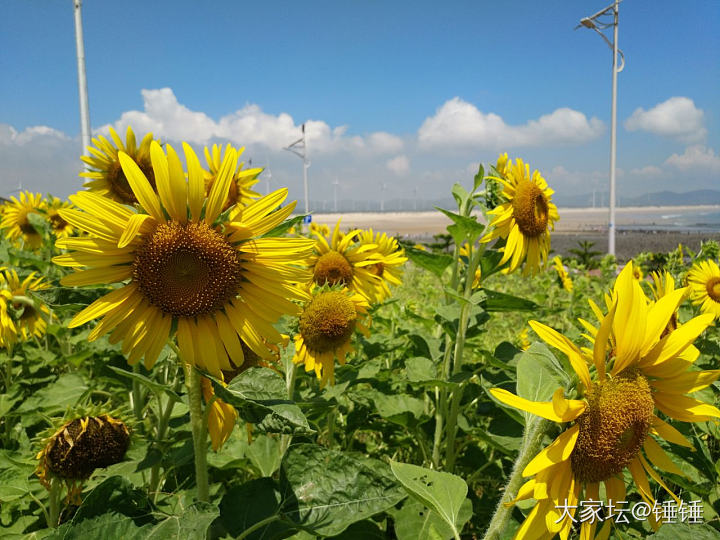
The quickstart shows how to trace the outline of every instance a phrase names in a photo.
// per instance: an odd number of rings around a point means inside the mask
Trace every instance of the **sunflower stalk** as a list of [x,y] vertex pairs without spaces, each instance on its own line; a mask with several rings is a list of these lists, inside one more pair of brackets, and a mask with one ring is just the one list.
[[185,366],[188,391],[189,406],[193,441],[197,491],[198,500],[202,502],[209,502],[209,488],[207,458],[207,416],[203,413],[202,400],[202,396],[201,377],[198,371],[188,364],[184,364]]
[[[464,349],[468,324],[472,305],[470,299],[473,293],[473,279],[481,258],[484,252],[484,245],[480,245],[471,255],[466,271],[463,297],[464,301],[461,307],[453,357],[452,375],[459,374],[462,368]],[[446,470],[452,473],[457,455],[456,451],[455,440],[457,429],[457,423],[463,392],[463,387],[459,385],[451,394],[450,408],[447,420],[446,439]]]
[[534,456],[540,451],[544,438],[552,424],[552,422],[533,415],[527,422],[523,438],[523,444],[516,460],[509,480],[505,487],[504,494],[498,503],[483,540],[499,540],[506,527],[514,506],[509,504],[516,496],[524,480],[522,472]]
[[59,523],[61,505],[62,481],[58,478],[52,478],[49,496],[49,510],[47,516],[47,523],[49,528],[56,528]]

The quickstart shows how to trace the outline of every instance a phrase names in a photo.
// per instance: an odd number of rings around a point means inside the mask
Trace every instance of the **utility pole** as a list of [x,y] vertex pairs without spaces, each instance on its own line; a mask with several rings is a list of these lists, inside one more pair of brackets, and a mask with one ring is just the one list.
[[334,211],[336,214],[338,210],[337,199],[337,191],[339,183],[338,179],[336,176],[334,183],[333,181],[334,191]]
[[302,137],[283,149],[291,152],[299,157],[303,160],[303,180],[305,204],[305,213],[306,215],[310,213],[309,207],[308,180],[307,171],[311,164],[310,160],[308,158],[308,148],[305,130],[305,124],[302,124]]
[[[74,9],[75,29],[77,58],[79,95],[82,147],[82,155],[88,155],[87,147],[91,146],[91,135],[87,86],[84,45],[82,25],[82,16],[81,12],[82,0],[73,0]],[[85,170],[89,166],[85,163]]]

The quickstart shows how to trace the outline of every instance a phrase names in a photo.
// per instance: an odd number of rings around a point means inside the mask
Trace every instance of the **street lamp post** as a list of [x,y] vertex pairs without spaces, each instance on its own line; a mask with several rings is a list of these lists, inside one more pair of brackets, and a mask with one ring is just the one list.
[[[87,149],[91,143],[89,111],[86,72],[81,8],[82,4],[81,0],[73,0],[75,27],[79,94],[82,141],[83,146],[82,151],[82,155],[87,155],[88,151]],[[84,165],[87,171],[88,166]]]
[[[591,29],[598,33],[613,51],[612,74],[611,134],[610,163],[609,215],[608,226],[608,253],[615,256],[615,234],[616,230],[615,215],[616,191],[616,137],[617,123],[616,119],[617,113],[617,74],[623,70],[625,64],[623,52],[618,49],[618,24],[619,4],[621,0],[616,0],[611,5],[591,16],[583,18],[577,28],[581,26]],[[611,42],[601,31],[613,26],[613,41]],[[612,22],[603,21],[602,17],[612,15]],[[621,59],[621,64],[618,68],[618,52]]]
[[305,204],[305,215],[309,214],[308,183],[307,171],[311,164],[310,160],[308,158],[308,149],[305,131],[305,124],[302,124],[302,137],[293,143],[283,149],[291,152],[299,157],[303,160],[303,180]]

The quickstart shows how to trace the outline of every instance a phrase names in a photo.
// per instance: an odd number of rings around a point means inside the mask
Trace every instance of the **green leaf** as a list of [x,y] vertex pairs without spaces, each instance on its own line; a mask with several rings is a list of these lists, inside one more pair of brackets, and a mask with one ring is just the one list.
[[[560,387],[566,387],[570,381],[562,366],[544,343],[536,342],[521,354],[517,364],[517,396],[533,401],[550,401],[554,392]],[[530,413],[522,411],[527,423],[529,417],[535,417]]]
[[489,312],[527,311],[537,311],[540,307],[535,302],[503,293],[484,289],[487,296],[485,308]]
[[452,225],[447,227],[448,232],[452,235],[455,241],[458,246],[462,244],[466,239],[471,245],[481,235],[485,228],[485,226],[477,221],[476,216],[464,216],[438,207],[434,207],[452,220],[455,226],[451,232]]
[[229,489],[220,502],[220,514],[223,525],[234,538],[261,521],[277,516],[277,520],[269,521],[267,525],[256,530],[246,537],[251,540],[283,538],[289,536],[294,527],[281,520],[282,498],[276,482],[270,478],[260,478]]
[[144,490],[135,488],[126,478],[119,476],[112,476],[90,491],[85,497],[81,505],[73,517],[72,522],[75,523],[104,514],[110,509],[132,518],[141,523],[151,520],[151,514],[152,506]]
[[[199,501],[184,509],[180,515],[171,515],[153,527],[145,538],[149,540],[169,540],[173,539],[194,540],[205,540],[207,536],[207,532],[211,524],[220,514],[218,507],[212,504]],[[111,537],[105,536],[105,538],[113,538]]]
[[430,380],[437,378],[437,369],[434,363],[430,359],[423,357],[414,357],[412,358],[408,358],[405,362],[406,371],[408,380],[412,382],[418,382]]
[[717,530],[706,524],[669,523],[661,526],[658,532],[647,537],[648,539],[659,540],[717,540],[720,535]]
[[460,183],[455,183],[452,188],[451,192],[460,210],[464,210],[470,195]]
[[12,409],[15,404],[21,398],[17,397],[13,397],[8,394],[0,394],[0,418],[2,418]]
[[483,279],[485,279],[491,275],[501,270],[499,263],[504,254],[496,250],[486,249],[480,260],[480,266]]
[[263,476],[270,476],[279,468],[281,460],[281,455],[279,449],[279,442],[276,438],[269,435],[259,434],[248,447],[245,454],[250,458],[251,462],[255,465]]
[[482,184],[485,176],[484,169],[483,165],[481,164],[480,163],[478,171],[474,177],[474,182],[473,193],[477,191],[478,189]]
[[300,215],[288,219],[283,222],[262,236],[265,237],[275,237],[282,236],[287,233],[288,230],[292,228],[302,224],[303,220],[308,216],[306,215]]
[[453,258],[449,255],[445,254],[434,253],[407,246],[405,249],[405,254],[413,263],[422,268],[429,271],[440,278],[447,267],[453,262]]
[[149,537],[151,525],[147,524],[138,526],[132,518],[116,513],[109,512],[104,514],[87,519],[78,522],[74,520],[61,526],[44,538],[48,540],[84,540],[98,538],[113,540],[144,540]]
[[391,508],[406,496],[405,492],[393,477],[387,465],[381,461],[350,453],[334,450],[311,444],[301,444],[290,447],[283,461],[281,472],[282,493],[287,494],[283,507],[285,514],[297,523],[313,529],[318,535],[327,536],[340,534],[351,524]]
[[[437,539],[445,540],[453,538],[453,530],[438,513],[428,508],[414,498],[408,498],[400,510],[393,513],[394,527],[398,540]],[[463,502],[459,514],[459,521],[464,525],[472,516],[472,502],[466,498]]]
[[391,461],[390,465],[393,473],[410,495],[417,499],[423,504],[437,513],[451,529],[454,536],[458,537],[464,523],[460,518],[461,508],[466,498],[468,488],[466,482],[460,477],[447,473],[428,469],[414,465]]
[[375,390],[371,395],[380,416],[401,425],[406,426],[410,425],[423,416],[425,405],[423,400],[404,394],[384,394]]
[[107,366],[109,369],[122,376],[139,382],[153,392],[161,393],[163,392],[179,401],[181,400],[180,396],[167,386],[152,380],[139,373],[129,371],[113,366]]
[[212,382],[215,393],[219,398],[237,409],[241,418],[247,422],[255,423],[261,432],[293,434],[297,435],[314,433],[300,409],[294,402],[287,399],[287,392],[284,379],[274,371],[268,368],[260,367],[254,367],[245,371],[232,380],[231,384],[226,387],[219,381],[208,374],[203,374]]
[[41,410],[49,415],[61,414],[65,411],[66,407],[75,405],[83,394],[89,389],[81,376],[75,373],[65,373],[58,378],[54,383],[50,384],[39,390],[18,407],[17,412],[34,412]]

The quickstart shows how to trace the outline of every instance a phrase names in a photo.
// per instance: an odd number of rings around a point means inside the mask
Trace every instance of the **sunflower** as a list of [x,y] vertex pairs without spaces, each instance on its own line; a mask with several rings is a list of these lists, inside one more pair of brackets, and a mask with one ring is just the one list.
[[46,215],[51,229],[56,237],[57,238],[62,238],[70,236],[74,233],[74,227],[62,218],[59,213],[60,209],[72,208],[71,204],[58,198],[50,196],[51,197],[46,210]]
[[341,365],[345,365],[347,355],[352,352],[351,339],[356,329],[369,337],[368,325],[364,321],[369,305],[364,297],[345,288],[341,290],[327,290],[317,293],[304,308],[299,321],[299,332],[295,337],[295,352],[293,363],[304,364],[306,372],[314,371],[323,386],[328,382],[334,383],[334,361],[336,357]]
[[558,275],[559,282],[565,290],[572,293],[573,287],[573,283],[569,276],[568,272],[565,269],[559,256],[553,257],[554,268]]
[[41,214],[45,210],[47,203],[39,193],[31,193],[26,191],[20,193],[18,198],[12,196],[11,201],[5,204],[0,228],[6,229],[6,237],[17,244],[21,238],[25,248],[35,250],[41,247],[43,243],[42,233],[35,228],[27,217],[31,214]]
[[[533,498],[538,501],[517,532],[516,538],[548,538],[559,532],[562,538],[567,538],[573,523],[573,519],[560,513],[560,506],[577,506],[579,500],[600,500],[600,483],[604,484],[606,497],[614,501],[625,500],[626,492],[622,471],[628,469],[642,498],[651,506],[655,502],[649,485],[648,474],[679,503],[653,466],[675,474],[683,474],[671,461],[654,437],[691,448],[690,442],[676,429],[658,415],[658,411],[669,418],[687,422],[701,422],[720,417],[720,409],[686,395],[708,386],[720,376],[720,370],[707,371],[689,370],[698,354],[691,342],[712,322],[712,315],[700,315],[666,334],[667,323],[686,294],[684,289],[676,290],[656,302],[649,302],[633,275],[632,262],[618,276],[613,293],[607,300],[610,306],[606,315],[600,314],[599,329],[584,323],[593,336],[593,350],[581,349],[553,329],[531,320],[531,327],[546,342],[566,354],[579,380],[579,399],[566,399],[563,387],[556,390],[550,402],[535,402],[526,400],[501,389],[492,389],[491,393],[503,403],[564,425],[564,430],[552,443],[531,460],[522,472],[525,477],[533,477],[520,488],[515,501]],[[581,526],[581,538],[594,536],[595,524],[586,521]],[[610,531],[604,528],[599,534],[606,538]],[[575,509],[569,509],[568,516],[574,516]],[[612,522],[607,520],[604,527],[610,527]]]
[[81,160],[90,166],[93,170],[82,172],[79,176],[90,179],[84,186],[97,194],[107,196],[114,200],[124,204],[132,205],[138,203],[138,198],[128,179],[119,159],[119,153],[123,152],[138,166],[151,186],[152,190],[156,191],[155,180],[150,153],[150,146],[154,139],[152,133],[147,133],[137,147],[135,134],[128,125],[125,145],[112,126],[109,130],[113,143],[103,136],[91,139],[94,145],[86,148],[93,156],[81,156]]
[[311,282],[319,286],[330,285],[344,285],[353,291],[361,294],[369,299],[375,299],[381,279],[372,269],[376,264],[384,261],[384,257],[376,251],[377,245],[373,243],[357,243],[361,230],[353,230],[345,234],[340,232],[340,221],[338,220],[333,231],[332,236],[329,240],[323,235],[318,232],[313,233],[316,238],[314,251],[308,261],[312,274]]
[[50,288],[43,277],[37,277],[35,271],[21,281],[16,271],[10,268],[0,272],[0,346],[11,347],[18,341],[28,341],[34,337],[39,338],[45,334],[47,327],[47,321],[51,316],[48,307],[41,301],[33,297],[32,293]]
[[204,369],[220,379],[222,371],[244,364],[241,340],[260,357],[271,355],[265,342],[278,343],[283,338],[272,325],[284,314],[298,315],[301,308],[291,300],[305,300],[309,296],[299,285],[308,279],[308,272],[292,263],[306,259],[312,251],[312,242],[306,239],[264,238],[260,237],[284,220],[294,208],[294,202],[275,211],[287,197],[287,189],[280,189],[239,210],[230,221],[219,219],[237,163],[237,152],[231,148],[226,153],[219,175],[208,197],[204,195],[203,172],[192,148],[184,143],[185,156],[189,171],[187,182],[176,151],[168,144],[166,156],[158,143],[152,142],[150,150],[158,194],[134,161],[124,152],[119,153],[120,162],[142,212],[132,210],[105,197],[86,191],[69,197],[78,209],[60,210],[61,217],[91,237],[59,239],[56,246],[75,251],[53,258],[56,264],[83,269],[64,277],[61,283],[68,286],[123,282],[119,287],[94,302],[74,317],[69,326],[76,327],[96,318],[102,318],[90,334],[91,341],[112,330],[110,342],[123,342],[122,349],[131,365],[144,356],[146,368],[151,368],[167,340],[175,334],[183,360]]
[[[226,201],[222,210],[226,210],[236,204],[243,206],[250,204],[255,199],[259,198],[260,194],[250,189],[254,185],[258,182],[258,177],[264,169],[261,168],[243,169],[243,163],[239,163],[230,183]],[[205,172],[205,184],[207,193],[209,194],[218,175],[223,162],[221,149],[219,145],[214,144],[211,151],[206,147],[203,149],[209,170]],[[237,150],[239,156],[244,151],[244,147]],[[228,144],[225,151],[227,152],[230,147]]]
[[360,238],[360,243],[366,245],[376,244],[374,253],[380,255],[382,259],[376,263],[366,268],[371,272],[381,278],[376,284],[376,292],[375,297],[377,301],[381,301],[389,297],[391,294],[388,284],[397,285],[402,285],[402,265],[408,260],[404,254],[404,250],[398,246],[397,240],[393,237],[388,237],[386,233],[373,233],[372,229],[361,231]]
[[330,230],[328,225],[324,224],[318,224],[311,221],[309,229],[312,234],[316,232],[321,235],[326,236],[330,236]]
[[525,261],[524,274],[537,272],[540,267],[545,265],[550,247],[550,239],[549,230],[554,230],[554,222],[559,220],[557,208],[551,201],[551,195],[555,192],[547,184],[539,171],[534,170],[531,177],[529,166],[518,157],[515,165],[498,159],[500,177],[487,177],[501,183],[503,187],[501,198],[505,201],[487,214],[493,216],[488,226],[491,230],[481,238],[481,242],[488,242],[497,238],[506,238],[506,245],[500,250],[504,253],[499,265],[510,261],[507,272],[515,271]]
[[[666,271],[662,273],[658,272],[652,272],[651,275],[652,282],[649,284],[654,300],[658,301],[663,297],[671,295],[675,290],[675,280],[669,272]],[[664,332],[669,333],[675,330],[678,325],[678,315],[676,310],[672,315]],[[684,298],[688,296],[690,292],[688,288]]]
[[691,293],[690,297],[693,304],[700,305],[701,312],[713,314],[714,318],[720,318],[720,269],[714,261],[710,260],[700,261],[695,263],[689,272],[687,278]]

